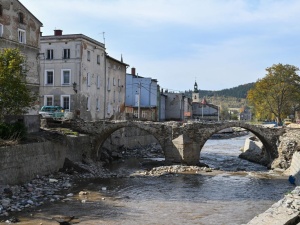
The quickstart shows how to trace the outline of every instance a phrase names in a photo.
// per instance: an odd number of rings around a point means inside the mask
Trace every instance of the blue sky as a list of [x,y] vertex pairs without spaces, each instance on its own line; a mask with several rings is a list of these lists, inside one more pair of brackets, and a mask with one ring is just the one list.
[[290,64],[298,67],[300,63],[299,59],[300,47],[300,0],[295,0],[50,0],[20,0],[43,24],[42,31],[44,35],[52,35],[54,29],[62,29],[64,34],[76,34],[81,33],[104,43],[103,31],[108,55],[120,60],[122,54],[125,63],[131,65],[126,72],[131,72],[131,67],[135,67],[138,74],[142,76],[157,79],[160,86],[165,89],[180,91],[193,89],[195,78],[201,90],[219,90],[257,81],[265,76],[265,69],[277,63]]

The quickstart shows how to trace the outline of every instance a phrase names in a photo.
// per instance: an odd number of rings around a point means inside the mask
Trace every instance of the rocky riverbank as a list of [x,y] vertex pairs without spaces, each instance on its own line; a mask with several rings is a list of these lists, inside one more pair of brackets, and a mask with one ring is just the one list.
[[[277,225],[295,225],[300,224],[300,186],[296,186],[296,188],[292,192],[288,194],[282,199],[276,203],[271,206],[268,210],[254,218],[246,225],[254,225],[258,224],[263,225],[270,225],[268,224]],[[295,183],[299,185],[300,181],[300,166],[299,161],[300,153],[299,155],[300,147],[300,129],[290,128],[292,129],[287,129],[285,134],[281,136],[278,142],[278,158],[275,159],[270,166],[273,171],[281,171],[284,175],[288,176],[292,175],[295,180]],[[254,162],[263,164],[265,153],[262,143],[258,139],[253,137],[252,140],[252,144],[247,145],[247,149],[244,149],[244,151],[240,156],[240,157],[248,160]]]
[[268,210],[252,219],[247,225],[271,225],[269,224],[276,225],[295,225],[300,224],[300,187],[298,186],[290,193],[286,194],[284,198],[272,205]]

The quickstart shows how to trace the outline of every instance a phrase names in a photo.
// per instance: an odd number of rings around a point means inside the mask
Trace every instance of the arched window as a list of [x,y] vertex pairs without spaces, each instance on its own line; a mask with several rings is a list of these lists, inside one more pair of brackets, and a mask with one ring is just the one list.
[[19,17],[19,23],[22,23],[23,25],[24,21],[24,14],[21,12],[20,11],[18,15]]

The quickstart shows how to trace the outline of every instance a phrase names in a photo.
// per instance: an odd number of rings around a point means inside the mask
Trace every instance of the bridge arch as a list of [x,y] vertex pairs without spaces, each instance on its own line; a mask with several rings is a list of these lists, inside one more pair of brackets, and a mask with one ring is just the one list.
[[213,135],[224,129],[232,127],[239,127],[251,132],[262,142],[264,147],[267,154],[267,164],[271,163],[274,159],[278,157],[277,144],[280,136],[283,132],[283,130],[278,128],[267,128],[262,126],[252,125],[244,122],[237,121],[233,122],[227,122],[211,124],[206,124],[203,126],[202,124],[196,125],[198,131],[196,137],[195,135],[196,140],[194,140],[198,143],[199,155],[200,159],[200,153],[207,140]]
[[160,123],[159,127],[157,127],[152,124],[151,125],[139,122],[135,122],[131,121],[131,122],[116,123],[108,125],[105,126],[104,129],[98,130],[100,131],[93,135],[94,137],[93,147],[92,149],[91,156],[96,159],[99,159],[101,154],[101,149],[105,141],[116,131],[120,129],[128,127],[140,129],[154,136],[154,137],[158,142],[162,148],[162,149],[165,155],[164,147],[165,143],[164,134],[162,134],[162,128]]

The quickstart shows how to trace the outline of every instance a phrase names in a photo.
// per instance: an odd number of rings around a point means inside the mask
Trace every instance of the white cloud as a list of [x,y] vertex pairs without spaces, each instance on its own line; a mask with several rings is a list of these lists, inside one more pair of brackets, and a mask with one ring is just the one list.
[[265,75],[264,68],[278,62],[293,64],[298,63],[298,54],[300,47],[297,43],[300,38],[300,27],[298,23],[300,19],[300,0],[294,0],[50,0],[20,0],[44,25],[42,31],[46,34],[52,34],[54,28],[64,29],[64,33],[82,33],[97,40],[102,41],[102,32],[105,31],[108,53],[115,58],[119,58],[122,52],[126,63],[136,67],[141,75],[156,78],[163,87],[178,90],[191,89],[196,76],[200,88],[217,90],[255,81]]

